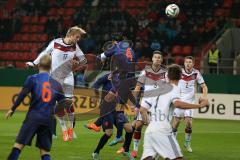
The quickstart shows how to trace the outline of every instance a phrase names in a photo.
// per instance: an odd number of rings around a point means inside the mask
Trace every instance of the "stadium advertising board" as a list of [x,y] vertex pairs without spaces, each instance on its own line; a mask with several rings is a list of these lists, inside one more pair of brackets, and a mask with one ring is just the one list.
[[[75,94],[74,99],[74,107],[76,112],[78,113],[87,112],[91,110],[96,109],[98,105],[97,102],[91,101],[90,95],[92,94],[90,90],[88,93],[88,91],[80,89],[76,89],[75,92],[78,94]],[[21,89],[21,87],[0,87],[0,95],[1,99],[0,104],[0,109],[2,110],[6,110],[10,108],[17,97]],[[28,95],[20,105],[17,110],[27,110],[30,102],[30,95]],[[80,93],[83,93],[88,96],[85,96],[81,95]]]
[[[194,117],[197,118],[215,119],[219,119],[240,120],[240,95],[234,94],[208,94],[208,97],[210,104],[208,107],[197,109],[194,112]],[[97,110],[98,106],[97,102],[91,100],[93,95],[93,92],[85,89],[75,89],[74,106],[76,114],[77,113],[83,113],[88,112],[92,110]],[[6,110],[10,108],[17,97],[19,92],[21,89],[21,87],[0,87],[0,95],[1,99],[0,104],[0,109],[2,110]],[[27,110],[30,102],[30,96],[27,96],[21,104],[18,110]],[[195,99],[198,99],[200,95],[201,94],[197,94]],[[128,114],[132,114],[130,110],[127,110]],[[81,94],[84,93],[84,95]]]
[[[208,94],[208,97],[210,104],[208,107],[197,109],[194,112],[194,117],[196,118],[215,119],[237,120],[240,120],[240,95],[234,94]],[[197,94],[196,97],[197,100],[201,94]]]

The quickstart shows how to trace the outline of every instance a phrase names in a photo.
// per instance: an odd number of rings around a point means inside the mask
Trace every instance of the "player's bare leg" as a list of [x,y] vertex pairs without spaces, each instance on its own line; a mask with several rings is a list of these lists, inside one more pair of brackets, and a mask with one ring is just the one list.
[[181,119],[182,118],[178,117],[174,116],[173,119],[172,125],[173,131],[174,136],[177,137],[177,133],[178,129]]
[[73,130],[74,126],[73,128],[74,120],[74,108],[72,104],[71,106],[66,109],[67,114],[69,121],[69,126],[67,130],[68,134],[68,140],[71,141],[72,141],[74,132]]
[[133,134],[133,141],[134,145],[132,146],[134,146],[133,150],[131,154],[134,158],[136,158],[138,154],[138,149],[141,137],[141,132],[143,125],[143,121],[137,120],[136,120],[134,124],[135,128],[135,130]]
[[185,122],[186,126],[185,131],[185,141],[184,145],[186,148],[188,152],[192,152],[191,144],[190,143],[191,139],[192,127],[192,118],[190,117],[185,117]]
[[62,111],[57,113],[57,118],[60,124],[62,131],[62,137],[64,142],[68,141],[69,137],[68,139],[68,132],[67,125],[65,119],[66,119],[65,112],[66,111]]
[[51,160],[50,156],[50,152],[47,151],[43,149],[40,149],[40,153],[41,157],[42,160]]
[[8,157],[7,160],[17,160],[21,152],[21,151],[24,147],[24,145],[23,144],[15,143],[11,151],[11,152]]

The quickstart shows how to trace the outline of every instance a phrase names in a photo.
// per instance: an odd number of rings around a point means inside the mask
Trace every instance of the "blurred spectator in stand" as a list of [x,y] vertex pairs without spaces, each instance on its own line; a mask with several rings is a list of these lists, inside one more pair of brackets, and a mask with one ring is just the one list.
[[213,44],[211,49],[209,50],[208,54],[208,58],[209,72],[212,74],[218,74],[218,66],[220,62],[221,58],[221,53],[217,47],[216,44]]

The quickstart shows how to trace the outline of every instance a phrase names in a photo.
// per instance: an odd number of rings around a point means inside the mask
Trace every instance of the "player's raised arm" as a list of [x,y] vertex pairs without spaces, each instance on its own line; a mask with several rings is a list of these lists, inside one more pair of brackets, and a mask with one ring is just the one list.
[[84,54],[78,45],[77,43],[76,46],[76,56],[79,60],[79,64],[82,65],[86,65],[87,64],[87,60]]
[[49,54],[50,56],[50,54],[54,48],[54,40],[50,42],[46,49],[43,50],[33,62],[28,62],[27,61],[26,66],[30,67],[34,67],[34,66],[39,64],[41,57],[43,57],[45,55]]
[[200,102],[200,104],[193,104],[184,102],[180,100],[177,100],[173,102],[174,107],[184,109],[194,109],[201,108],[205,107],[209,105],[209,103],[207,99],[201,99]]

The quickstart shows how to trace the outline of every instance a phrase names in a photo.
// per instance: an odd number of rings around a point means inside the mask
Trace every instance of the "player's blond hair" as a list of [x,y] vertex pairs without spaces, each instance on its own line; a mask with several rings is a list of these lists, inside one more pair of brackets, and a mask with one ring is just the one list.
[[86,34],[86,31],[81,28],[77,26],[72,26],[74,27],[69,28],[66,34],[67,37],[73,35],[78,34],[82,35],[80,34]]
[[50,71],[51,67],[52,60],[50,55],[43,55],[45,56],[41,57],[39,64],[39,69],[44,69],[42,70]]

